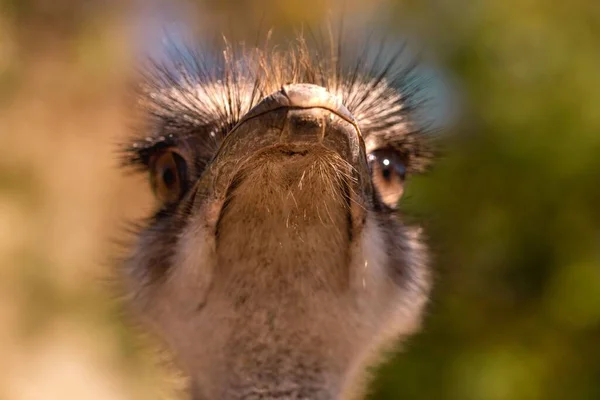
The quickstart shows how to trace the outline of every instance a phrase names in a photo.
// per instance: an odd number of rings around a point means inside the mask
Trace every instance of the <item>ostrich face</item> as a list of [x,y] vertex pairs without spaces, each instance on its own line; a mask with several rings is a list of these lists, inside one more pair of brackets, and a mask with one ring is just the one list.
[[[395,211],[407,174],[421,170],[426,160],[422,135],[411,126],[403,95],[391,87],[383,75],[376,79],[363,74],[344,79],[332,64],[325,68],[304,49],[292,54],[260,53],[246,54],[244,68],[224,68],[223,79],[187,69],[179,81],[167,72],[155,75],[141,99],[148,111],[151,135],[130,145],[129,154],[132,162],[150,171],[151,182],[161,206],[141,230],[125,267],[130,303],[143,322],[166,341],[184,372],[191,377],[193,397],[197,399],[336,399],[360,389],[363,369],[383,345],[413,332],[418,325],[429,287],[424,249],[417,229],[404,225]],[[226,65],[238,64],[226,57]]]

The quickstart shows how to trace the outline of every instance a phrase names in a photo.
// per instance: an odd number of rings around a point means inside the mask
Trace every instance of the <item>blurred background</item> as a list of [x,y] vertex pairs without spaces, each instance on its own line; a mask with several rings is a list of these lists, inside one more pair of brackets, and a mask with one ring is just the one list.
[[410,0],[325,2],[314,0],[259,1],[211,0],[193,2],[92,0],[0,0],[0,400],[75,399],[174,399],[183,382],[162,367],[156,351],[129,328],[100,280],[113,267],[114,244],[128,220],[148,214],[152,203],[143,177],[124,175],[119,169],[114,146],[127,137],[130,118],[126,89],[138,56],[159,51],[165,32],[218,37],[223,29],[235,38],[256,37],[260,25],[276,21],[283,36],[300,23],[319,25],[327,18],[337,22],[342,8],[347,27],[369,26],[369,18],[392,37],[406,37],[423,50],[424,70],[434,73],[431,94],[440,98],[436,116],[447,152],[429,175],[411,180],[403,206],[426,226],[435,255],[436,285],[423,332],[408,341],[403,353],[392,357],[376,374],[370,399],[534,400],[600,399],[600,3],[596,0]]

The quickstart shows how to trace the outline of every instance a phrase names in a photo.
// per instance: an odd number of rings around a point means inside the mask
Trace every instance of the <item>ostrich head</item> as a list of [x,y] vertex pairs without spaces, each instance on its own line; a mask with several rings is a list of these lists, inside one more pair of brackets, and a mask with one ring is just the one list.
[[190,380],[192,397],[197,400],[286,399],[328,400],[354,397],[362,392],[365,370],[385,346],[416,331],[429,290],[428,268],[419,228],[404,224],[396,208],[407,178],[423,170],[429,159],[424,136],[414,123],[408,101],[415,89],[406,70],[394,71],[396,59],[378,68],[378,61],[367,67],[360,61],[346,68],[338,56],[320,56],[301,40],[286,51],[226,49],[220,62],[209,61],[199,54],[185,53],[175,69],[155,64],[142,87],[140,101],[147,115],[142,136],[127,147],[127,161],[148,172],[159,206],[138,232],[124,271],[129,303],[145,326],[163,339]]

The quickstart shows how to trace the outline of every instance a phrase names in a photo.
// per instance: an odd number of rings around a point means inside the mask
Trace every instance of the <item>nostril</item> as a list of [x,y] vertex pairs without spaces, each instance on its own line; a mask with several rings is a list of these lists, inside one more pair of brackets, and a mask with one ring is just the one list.
[[287,114],[286,124],[282,132],[282,142],[295,142],[322,143],[325,132],[325,114],[330,114],[329,111],[318,108],[312,108],[308,109],[290,109]]
[[319,109],[317,112],[293,112],[296,110],[288,112],[288,120],[291,125],[295,128],[302,129],[312,129],[321,128],[323,125],[323,118],[322,113]]

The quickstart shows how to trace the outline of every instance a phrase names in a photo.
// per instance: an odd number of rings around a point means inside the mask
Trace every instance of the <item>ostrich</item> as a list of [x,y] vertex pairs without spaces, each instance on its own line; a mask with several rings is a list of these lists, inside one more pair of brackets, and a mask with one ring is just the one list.
[[159,206],[140,228],[123,269],[128,304],[144,327],[161,338],[190,382],[190,396],[195,400],[305,399],[324,400],[361,398],[368,381],[366,372],[390,346],[417,331],[431,286],[427,255],[420,228],[404,223],[397,206],[409,175],[425,171],[431,157],[425,133],[414,120],[418,105],[409,102],[417,90],[408,68],[398,68],[398,55],[383,64],[383,52],[371,58],[364,54],[353,64],[345,64],[340,49],[326,52],[299,39],[286,50],[226,46],[218,62],[194,52],[177,52],[179,60],[168,64],[155,63],[144,76],[138,96],[145,116],[139,135],[126,147],[126,162],[148,173]]

